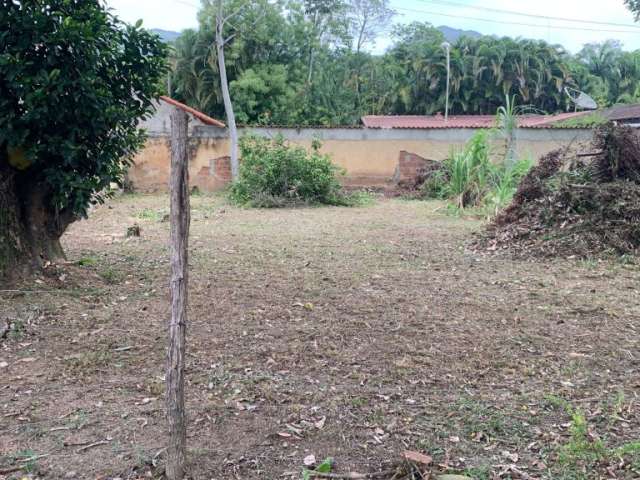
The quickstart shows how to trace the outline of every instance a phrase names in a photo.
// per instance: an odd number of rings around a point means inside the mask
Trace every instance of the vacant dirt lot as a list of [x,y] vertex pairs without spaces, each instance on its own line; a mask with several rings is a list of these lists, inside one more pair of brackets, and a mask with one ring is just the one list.
[[[465,472],[476,478],[631,479],[640,477],[640,271],[632,262],[565,259],[533,263],[465,252],[464,244],[481,223],[442,215],[436,203],[384,199],[371,207],[274,210],[239,210],[207,196],[193,198],[188,379],[190,470],[192,479],[301,478],[304,457],[335,458],[334,472],[378,472],[395,463],[405,448],[431,454],[437,471]],[[0,468],[10,478],[147,478],[161,470],[164,444],[163,371],[168,299],[168,248],[167,197],[126,195],[94,211],[89,220],[74,224],[63,240],[70,263],[40,280],[0,293],[0,318],[9,317],[13,328],[0,343]],[[137,222],[143,230],[141,239],[124,239],[126,228]]]

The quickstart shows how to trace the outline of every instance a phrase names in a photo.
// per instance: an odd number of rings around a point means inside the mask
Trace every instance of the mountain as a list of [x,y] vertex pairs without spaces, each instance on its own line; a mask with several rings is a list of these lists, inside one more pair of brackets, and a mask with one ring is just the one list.
[[165,42],[169,43],[174,41],[181,35],[179,32],[171,31],[160,29],[151,29],[150,31],[159,35],[161,39]]
[[483,36],[482,34],[476,31],[470,30],[463,30],[450,27],[446,26],[441,26],[437,27],[444,35],[446,40],[451,43],[455,42],[459,38],[463,36],[473,38],[478,38]]

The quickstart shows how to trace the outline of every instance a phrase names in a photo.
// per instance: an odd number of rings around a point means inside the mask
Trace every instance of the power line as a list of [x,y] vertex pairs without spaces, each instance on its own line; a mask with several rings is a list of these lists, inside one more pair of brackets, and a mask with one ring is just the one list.
[[622,33],[638,35],[639,31],[621,30],[614,30],[574,27],[558,25],[548,25],[509,21],[484,18],[460,15],[449,14],[424,10],[410,9],[399,7],[395,7],[395,9],[412,13],[420,13],[438,16],[460,19],[472,20],[505,25],[523,26],[547,29],[562,30],[588,31],[606,33]]
[[200,6],[186,1],[184,0],[173,0],[174,2],[188,6],[195,8],[200,8]]
[[597,25],[621,27],[629,28],[640,29],[640,25],[598,21],[592,20],[587,20],[564,17],[560,17],[532,14],[510,10],[501,9],[476,5],[471,5],[449,0],[417,0],[424,3],[434,3],[456,7],[496,13],[512,15],[524,17],[541,19],[549,21],[559,21]]

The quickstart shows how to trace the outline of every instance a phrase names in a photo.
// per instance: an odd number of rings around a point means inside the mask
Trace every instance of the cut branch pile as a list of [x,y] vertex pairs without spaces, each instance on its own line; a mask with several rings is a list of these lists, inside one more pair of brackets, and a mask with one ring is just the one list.
[[597,131],[589,153],[577,153],[567,149],[555,151],[542,158],[521,182],[511,205],[501,212],[474,243],[476,249],[492,251],[508,251],[519,256],[568,256],[587,257],[605,254],[636,255],[640,252],[640,141],[633,129],[607,124]]

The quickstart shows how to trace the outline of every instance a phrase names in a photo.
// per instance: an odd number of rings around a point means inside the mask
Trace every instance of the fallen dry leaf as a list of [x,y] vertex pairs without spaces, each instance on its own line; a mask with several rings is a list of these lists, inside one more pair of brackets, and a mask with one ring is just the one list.
[[325,425],[326,421],[326,417],[322,417],[322,418],[314,423],[314,426],[318,429],[323,429]]
[[433,460],[431,456],[423,454],[418,452],[412,451],[406,451],[401,455],[407,460],[418,464],[427,465],[432,464]]

